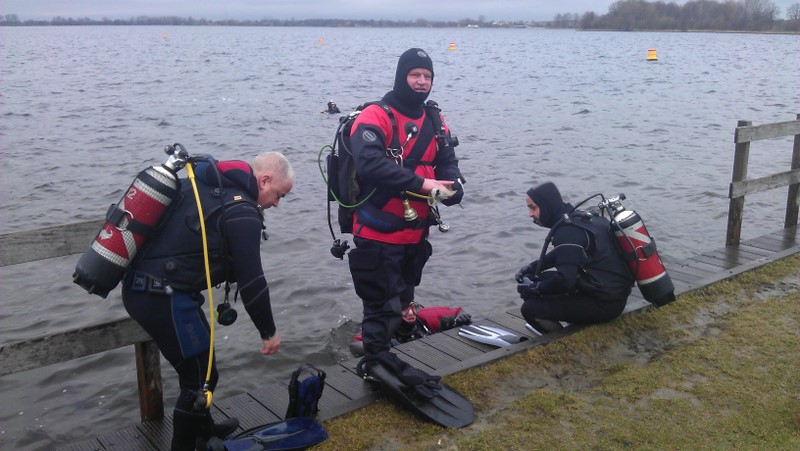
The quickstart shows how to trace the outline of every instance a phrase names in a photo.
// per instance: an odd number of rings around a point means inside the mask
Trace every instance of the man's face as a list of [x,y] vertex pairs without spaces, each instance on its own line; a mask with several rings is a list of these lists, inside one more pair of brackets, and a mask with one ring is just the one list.
[[416,304],[412,302],[406,309],[402,311],[402,318],[405,322],[410,323],[415,323],[417,316],[418,308]]
[[426,94],[431,91],[433,74],[430,70],[422,68],[414,68],[409,71],[407,75],[407,82],[409,86],[413,91]]
[[529,197],[531,196],[526,196],[526,202],[528,210],[528,214],[530,218],[532,218],[534,223],[538,225],[542,225],[539,221],[540,216],[541,212],[539,206]]
[[264,175],[259,178],[259,188],[258,203],[264,210],[272,207],[278,207],[280,200],[290,192],[293,186],[293,182],[275,178],[270,175]]

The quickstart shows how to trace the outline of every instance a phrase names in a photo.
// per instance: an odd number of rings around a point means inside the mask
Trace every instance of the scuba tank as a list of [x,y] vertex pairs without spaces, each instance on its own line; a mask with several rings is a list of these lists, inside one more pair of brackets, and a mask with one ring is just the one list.
[[625,209],[621,201],[627,199],[623,193],[618,196],[606,199],[598,205],[600,209],[608,212],[611,218],[611,227],[621,249],[624,258],[629,264],[641,293],[645,300],[659,307],[667,304],[675,300],[674,291],[674,286],[658,254],[655,241],[648,232],[641,217],[634,211]]
[[111,205],[106,214],[106,222],[90,245],[80,258],[73,274],[73,281],[89,292],[105,298],[118,284],[137,253],[156,232],[157,228],[174,200],[179,196],[181,186],[176,172],[185,166],[188,155],[182,145],[174,146],[167,146],[165,151],[170,157],[164,165],[147,167],[138,174],[117,204]]

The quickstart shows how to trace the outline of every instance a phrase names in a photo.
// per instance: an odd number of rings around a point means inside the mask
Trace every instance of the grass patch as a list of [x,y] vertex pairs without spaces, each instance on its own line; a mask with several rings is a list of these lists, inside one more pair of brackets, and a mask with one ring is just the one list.
[[464,449],[485,450],[508,449],[544,449],[695,448],[800,449],[800,411],[798,353],[800,346],[800,292],[796,285],[780,284],[782,279],[799,275],[800,257],[794,256],[683,296],[669,306],[632,313],[610,323],[594,326],[554,342],[485,366],[450,375],[444,380],[474,402],[477,414],[476,423],[461,430],[447,430],[420,420],[391,401],[383,401],[324,423],[331,437],[317,449]]

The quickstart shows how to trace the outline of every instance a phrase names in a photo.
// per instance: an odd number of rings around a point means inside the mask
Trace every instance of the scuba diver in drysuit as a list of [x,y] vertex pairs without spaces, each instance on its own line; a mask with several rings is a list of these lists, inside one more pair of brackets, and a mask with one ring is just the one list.
[[520,310],[528,324],[541,334],[563,328],[559,321],[587,324],[610,321],[620,315],[624,309],[634,281],[633,275],[617,248],[609,227],[609,221],[605,218],[575,209],[569,204],[564,202],[556,186],[549,182],[528,190],[526,199],[529,215],[537,225],[551,229],[553,249],[542,258],[522,267],[514,277],[518,283],[517,290],[524,302]]
[[[418,339],[431,334],[450,329],[471,323],[471,315],[467,313],[460,307],[455,308],[442,306],[428,307],[422,307],[413,301],[402,313],[403,321],[394,334],[391,341],[392,346]],[[364,351],[362,332],[360,330],[353,339],[350,345],[351,353],[357,357],[363,357]]]
[[[350,136],[352,155],[362,196],[375,192],[354,212],[352,230],[356,247],[348,255],[354,287],[363,304],[362,328],[365,356],[358,366],[358,373],[368,379],[378,380],[418,413],[445,426],[460,427],[472,422],[472,407],[467,400],[439,382],[439,378],[412,367],[390,351],[392,337],[402,322],[401,312],[413,301],[415,288],[421,281],[423,269],[433,250],[426,237],[435,214],[427,200],[439,193],[446,193],[438,200],[448,206],[460,203],[463,196],[462,178],[453,146],[446,143],[450,132],[442,122],[441,130],[435,130],[434,121],[441,118],[438,110],[424,105],[433,84],[434,73],[431,59],[423,49],[412,48],[405,51],[398,60],[393,89],[382,98],[381,105],[374,104],[363,109],[353,124]],[[456,394],[459,413],[441,412],[431,400],[439,394]],[[391,145],[399,138],[400,147]]]
[[[211,285],[235,281],[244,305],[263,342],[260,352],[265,355],[276,353],[281,345],[271,310],[269,288],[261,266],[260,245],[263,229],[263,209],[278,205],[280,199],[292,189],[293,171],[284,156],[276,152],[268,152],[257,157],[251,166],[241,161],[225,161],[196,164],[197,188],[202,206],[204,219],[199,217],[193,189],[188,180],[182,180],[181,195],[158,235],[134,260],[124,278],[122,296],[126,310],[156,342],[161,352],[178,373],[180,390],[173,413],[172,450],[194,450],[211,437],[224,438],[238,428],[238,420],[230,418],[218,424],[214,423],[209,410],[212,393],[218,381],[217,365],[212,361],[208,374],[210,347],[209,324],[201,308],[205,298],[200,292],[207,288],[200,223],[204,220],[208,248]],[[219,309],[220,316],[229,316],[227,300]]]

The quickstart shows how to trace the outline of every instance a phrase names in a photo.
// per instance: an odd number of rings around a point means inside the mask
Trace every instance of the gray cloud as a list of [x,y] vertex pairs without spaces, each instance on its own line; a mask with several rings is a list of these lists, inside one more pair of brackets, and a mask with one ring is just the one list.
[[222,2],[215,0],[129,0],[122,2],[103,0],[3,0],[0,4],[0,14],[17,14],[20,19],[50,19],[54,17],[125,18],[140,16],[172,16],[214,19],[256,19],[267,18],[290,19],[325,18],[409,20],[420,18],[432,20],[455,20],[467,18],[478,19],[481,15],[487,20],[551,20],[556,13],[582,13],[592,11],[605,14],[613,0],[564,0],[557,2],[550,0],[407,0],[402,2],[392,1],[357,0],[229,0]]
[[[456,20],[468,18],[477,19],[482,16],[486,20],[551,20],[558,13],[583,13],[589,11],[604,15],[614,0],[407,0],[402,2],[381,0],[227,0],[223,2],[216,0],[127,0],[123,1],[103,0],[1,0],[0,5],[0,14],[16,14],[21,20],[36,19],[49,20],[56,16],[78,18],[88,17],[92,19],[108,18],[112,19],[142,16],[174,16],[212,19],[302,19],[317,18],[411,20],[421,18],[432,20]],[[783,10],[798,0],[778,0],[773,2]]]

